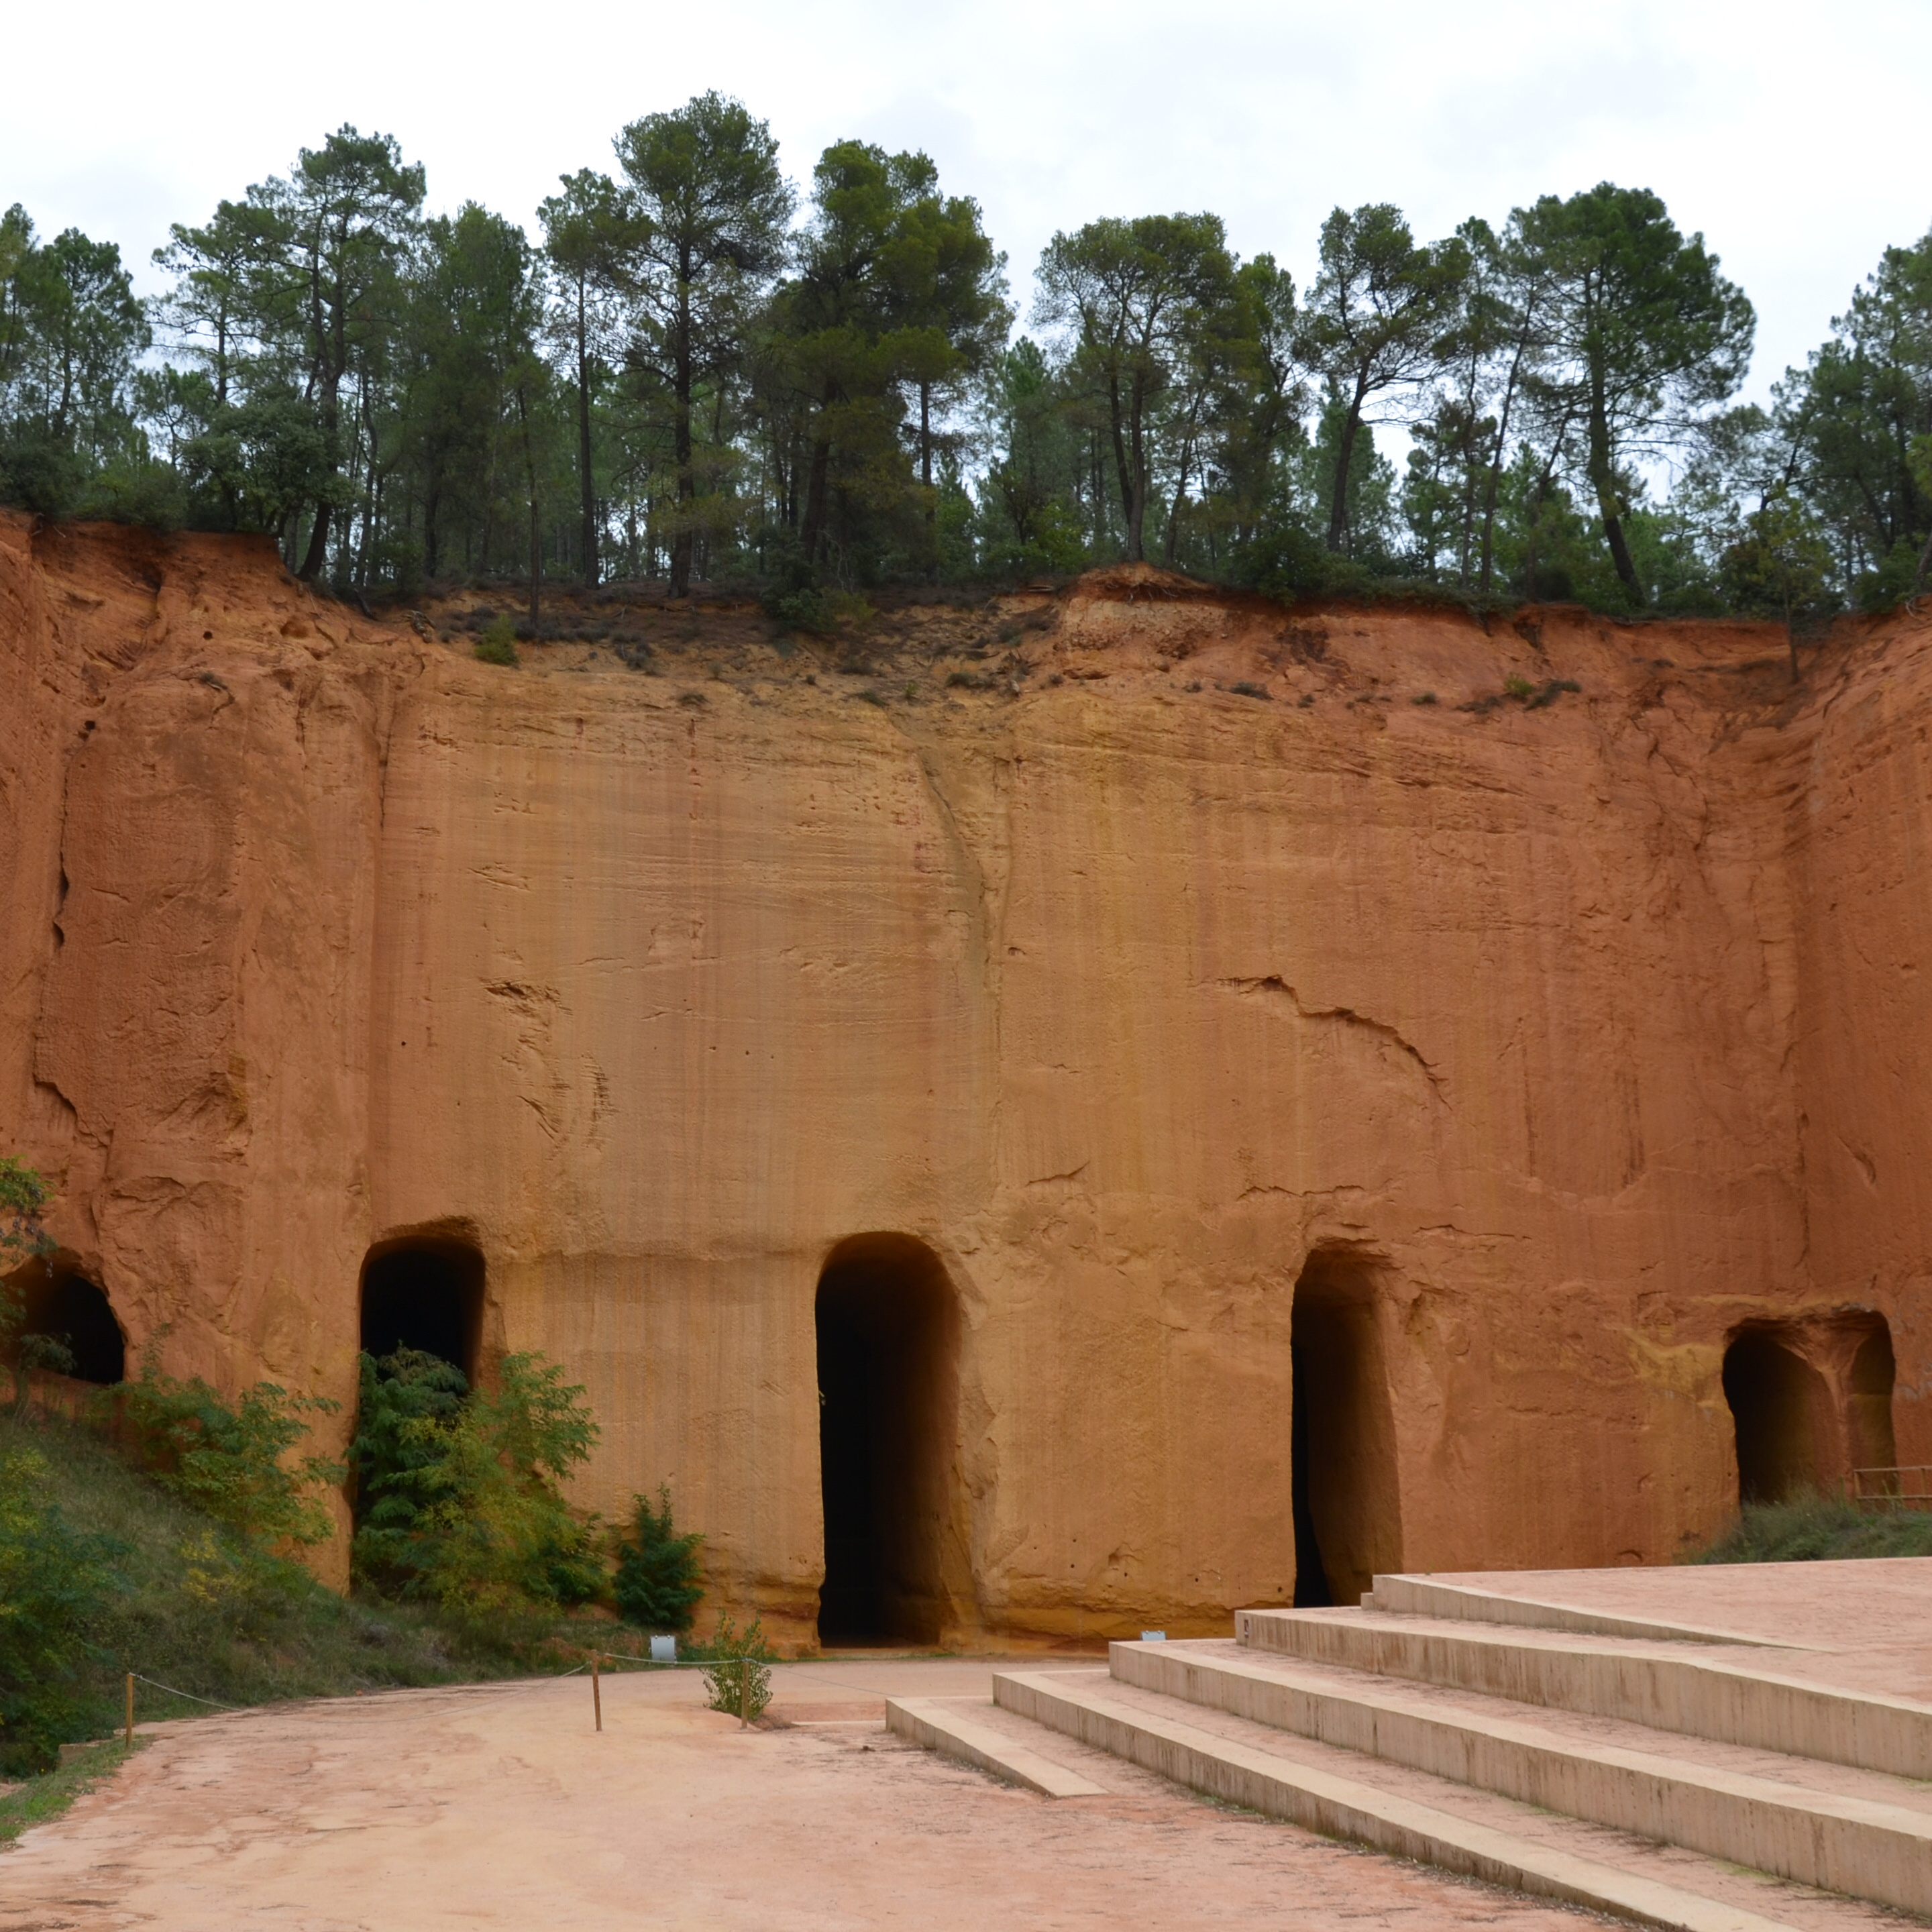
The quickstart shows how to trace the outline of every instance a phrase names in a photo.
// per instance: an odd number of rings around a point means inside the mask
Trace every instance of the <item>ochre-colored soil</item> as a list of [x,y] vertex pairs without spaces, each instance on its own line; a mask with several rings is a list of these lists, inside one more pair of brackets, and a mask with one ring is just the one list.
[[1196,1801],[1147,1774],[1112,1764],[1106,1798],[1049,1802],[901,1744],[882,1729],[880,1688],[916,1694],[986,1694],[986,1665],[843,1664],[785,1669],[772,1714],[784,1726],[741,1732],[734,1720],[701,1708],[693,1675],[605,1682],[604,1733],[594,1734],[585,1680],[345,1700],[168,1726],[115,1780],[0,1858],[0,1927],[5,1932],[209,1932],[246,1926],[291,1932],[561,1932],[561,1928],[690,1928],[692,1932],[1004,1932],[1265,1927],[1278,1932],[1440,1932],[1480,1925],[1541,1932],[1598,1922]]

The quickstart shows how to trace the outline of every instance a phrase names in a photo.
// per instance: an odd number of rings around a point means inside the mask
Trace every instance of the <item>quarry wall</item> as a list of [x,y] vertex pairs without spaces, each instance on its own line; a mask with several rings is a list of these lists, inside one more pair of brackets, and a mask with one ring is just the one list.
[[586,1384],[604,1434],[578,1496],[608,1513],[668,1482],[721,1598],[808,1642],[826,1559],[815,1297],[835,1254],[890,1272],[889,1237],[932,1258],[952,1309],[922,1444],[932,1634],[1030,1640],[1225,1630],[1234,1606],[1292,1600],[1296,1586],[1292,1318],[1304,1284],[1305,1414],[1332,1479],[1308,1498],[1338,1594],[1366,1570],[1659,1562],[1720,1523],[1738,1494],[1724,1352],[1742,1324],[1778,1322],[1822,1366],[1821,1430],[1852,1429],[1844,1320],[1882,1316],[1891,1335],[1896,1460],[1932,1463],[1928,910],[1928,620],[1846,620],[1792,690],[1780,631],[1733,623],[1617,625],[1575,611],[1282,610],[1129,571],[1012,602],[1036,616],[998,684],[859,703],[845,680],[492,667],[315,598],[244,541],[42,529],[0,518],[0,1132],[58,1186],[51,1226],[70,1263],[106,1290],[131,1351],[232,1388],[262,1376],[351,1403],[365,1258],[409,1238],[470,1244],[484,1259],[481,1352],[542,1348]]

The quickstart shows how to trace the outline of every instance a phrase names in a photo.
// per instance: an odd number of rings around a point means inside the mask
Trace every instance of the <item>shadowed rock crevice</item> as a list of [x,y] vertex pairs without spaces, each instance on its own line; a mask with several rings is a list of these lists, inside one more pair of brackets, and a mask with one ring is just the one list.
[[1417,1047],[1394,1026],[1343,1006],[1321,1006],[1306,1004],[1294,987],[1277,974],[1256,979],[1234,979],[1221,981],[1223,988],[1244,997],[1259,997],[1283,1001],[1295,1017],[1314,1022],[1332,1022],[1360,1029],[1391,1044],[1420,1067],[1438,1100],[1444,1099],[1442,1077]]

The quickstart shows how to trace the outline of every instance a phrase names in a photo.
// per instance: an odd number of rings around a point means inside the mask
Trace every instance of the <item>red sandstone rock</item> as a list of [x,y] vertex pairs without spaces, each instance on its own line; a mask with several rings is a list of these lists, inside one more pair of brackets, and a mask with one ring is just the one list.
[[[880,1440],[899,1620],[928,1635],[1053,1639],[1225,1630],[1232,1609],[1292,1596],[1290,1336],[1298,1280],[1317,1529],[1338,1594],[1384,1570],[1658,1562],[1720,1523],[1738,1490],[1723,1352],[1742,1323],[1778,1321],[1819,1369],[1803,1429],[1820,1474],[1877,1453],[1847,1345],[1890,1324],[1896,1460],[1929,1462],[1932,1129],[1925,620],[1845,623],[1793,695],[1778,631],[1733,623],[1620,625],[1562,609],[1490,623],[1429,609],[1288,612],[1143,572],[1096,573],[1012,640],[1006,694],[874,706],[795,681],[765,692],[608,671],[496,670],[294,586],[266,545],[87,530],[44,532],[0,518],[0,1113],[7,1142],[58,1184],[54,1232],[110,1297],[131,1346],[231,1387],[260,1375],[349,1400],[364,1256],[410,1234],[472,1244],[484,1263],[480,1351],[541,1348],[586,1384],[605,1436],[580,1498],[608,1511],[667,1480],[724,1596],[807,1638],[824,1568],[814,1297],[826,1265],[911,1395]],[[1496,698],[1508,677],[1581,685],[1536,710]]]

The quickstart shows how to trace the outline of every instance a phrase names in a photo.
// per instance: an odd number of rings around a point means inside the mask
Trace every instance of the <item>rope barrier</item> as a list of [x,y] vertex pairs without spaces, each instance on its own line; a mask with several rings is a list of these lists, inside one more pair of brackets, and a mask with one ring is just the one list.
[[[740,1723],[749,1724],[746,1700],[751,1666],[809,1670],[814,1682],[874,1697],[888,1694],[874,1685],[862,1685],[824,1676],[814,1660],[748,1656],[662,1660],[595,1652],[579,1663],[562,1670],[514,1680],[490,1683],[394,1688],[436,1691],[505,1694],[536,1690],[589,1671],[592,1676],[598,1729],[602,1730],[601,1695],[596,1684],[599,1666],[631,1666],[646,1671],[711,1670],[736,1666],[740,1672]],[[131,1746],[134,1726],[134,1685],[138,1682],[171,1696],[234,1714],[257,1714],[271,1706],[236,1706],[170,1685],[136,1672],[128,1672],[126,1676],[126,1737]]]
[[129,1672],[128,1676],[134,1681],[147,1684],[167,1694],[205,1705],[223,1711],[238,1712],[248,1707],[237,1707],[168,1686],[138,1672]]

